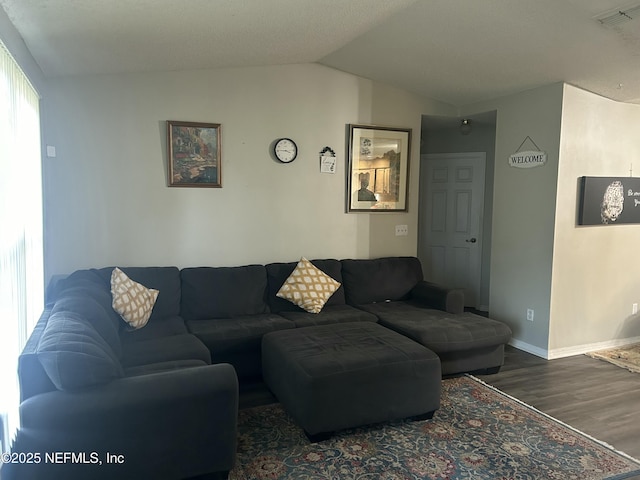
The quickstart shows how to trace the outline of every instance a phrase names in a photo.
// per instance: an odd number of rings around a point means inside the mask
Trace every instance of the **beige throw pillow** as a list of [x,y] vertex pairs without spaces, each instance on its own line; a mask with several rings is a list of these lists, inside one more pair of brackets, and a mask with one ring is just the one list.
[[286,299],[310,313],[319,313],[332,294],[340,287],[340,283],[314,266],[310,261],[303,257],[299,262],[294,270],[284,283],[275,296]]
[[154,289],[150,289],[130,279],[123,271],[116,267],[112,272],[111,279],[112,307],[129,325],[135,329],[139,329],[146,325],[150,317],[158,295],[159,291]]

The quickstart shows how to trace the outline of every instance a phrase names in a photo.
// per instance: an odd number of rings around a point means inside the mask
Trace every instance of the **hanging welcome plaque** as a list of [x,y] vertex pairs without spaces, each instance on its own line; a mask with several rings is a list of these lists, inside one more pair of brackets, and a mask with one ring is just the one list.
[[[547,160],[547,156],[545,152],[540,150],[533,140],[528,136],[527,136],[515,153],[509,156],[509,165],[516,168],[528,169],[544,165]],[[521,151],[521,149],[528,140],[537,150],[531,150]]]
[[547,157],[546,153],[541,151],[521,151],[510,155],[509,160],[509,165],[513,167],[520,168],[532,168],[544,165],[546,163]]

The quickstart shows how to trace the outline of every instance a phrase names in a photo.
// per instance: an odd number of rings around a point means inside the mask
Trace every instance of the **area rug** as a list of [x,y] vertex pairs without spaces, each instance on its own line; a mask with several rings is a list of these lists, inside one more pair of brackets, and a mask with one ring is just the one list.
[[606,361],[635,373],[640,373],[640,343],[635,343],[637,344],[628,345],[621,347],[587,353],[588,356]]
[[236,466],[229,476],[233,480],[293,479],[300,480],[336,480],[499,479],[538,480],[542,479],[581,480],[626,479],[640,474],[640,462],[556,420],[472,377],[468,376],[443,380],[441,406],[431,421],[401,421],[343,431],[326,441],[310,444],[302,430],[286,415],[279,403],[241,411],[239,418],[239,442]]

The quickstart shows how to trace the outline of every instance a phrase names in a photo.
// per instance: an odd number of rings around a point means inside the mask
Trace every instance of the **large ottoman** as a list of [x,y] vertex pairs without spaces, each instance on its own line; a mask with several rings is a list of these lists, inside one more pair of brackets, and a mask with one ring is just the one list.
[[267,333],[263,338],[262,347],[263,375],[265,382],[293,419],[301,426],[312,441],[322,439],[333,431],[409,417],[430,418],[440,404],[441,368],[438,356],[425,347],[404,336],[375,323],[357,322],[308,327]]

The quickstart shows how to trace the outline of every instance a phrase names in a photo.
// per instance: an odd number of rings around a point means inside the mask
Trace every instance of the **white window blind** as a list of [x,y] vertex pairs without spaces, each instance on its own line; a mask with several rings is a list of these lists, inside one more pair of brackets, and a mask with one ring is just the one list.
[[0,391],[1,447],[6,450],[9,445],[8,441],[18,427],[18,406],[17,359],[43,308],[44,298],[43,257],[43,220],[39,96],[19,66],[0,41]]

